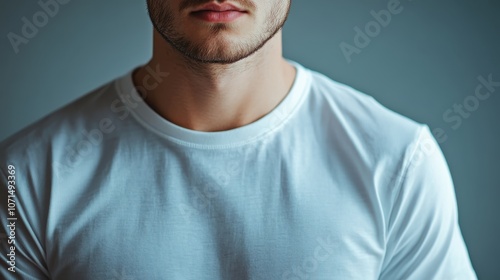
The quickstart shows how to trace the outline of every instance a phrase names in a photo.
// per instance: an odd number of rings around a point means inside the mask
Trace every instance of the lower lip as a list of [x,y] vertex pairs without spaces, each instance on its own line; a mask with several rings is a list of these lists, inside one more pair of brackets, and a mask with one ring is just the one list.
[[198,12],[193,12],[192,15],[199,19],[209,22],[229,22],[233,21],[242,16],[246,13],[238,11],[196,11]]

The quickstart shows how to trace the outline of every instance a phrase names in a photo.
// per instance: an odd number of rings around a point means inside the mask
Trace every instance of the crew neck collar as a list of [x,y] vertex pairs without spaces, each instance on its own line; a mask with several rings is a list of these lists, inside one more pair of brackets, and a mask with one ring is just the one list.
[[[296,75],[292,87],[285,97],[273,110],[263,117],[252,123],[234,129],[217,132],[205,132],[188,129],[177,125],[163,118],[144,102],[135,88],[132,78],[133,69],[116,81],[117,92],[120,98],[132,114],[135,119],[139,121],[142,125],[168,140],[184,145],[201,148],[225,148],[243,145],[267,136],[280,127],[291,117],[298,108],[304,99],[310,86],[311,75],[308,70],[299,64],[290,60],[286,60],[296,68]],[[133,106],[126,99],[141,100]]]

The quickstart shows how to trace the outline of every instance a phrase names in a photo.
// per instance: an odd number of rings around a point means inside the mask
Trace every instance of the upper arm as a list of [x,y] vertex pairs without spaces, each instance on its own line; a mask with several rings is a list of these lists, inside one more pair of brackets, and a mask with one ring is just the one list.
[[457,207],[453,183],[446,161],[438,145],[430,133],[428,127],[424,127],[409,159],[406,164],[400,183],[400,188],[393,205],[388,222],[386,242],[386,252],[381,272],[380,279],[477,279],[471,264],[465,244],[458,223]]
[[[47,279],[49,278],[45,263],[45,252],[43,238],[41,234],[40,221],[37,221],[41,214],[36,207],[34,195],[29,191],[27,176],[14,164],[7,162],[0,162],[0,204],[1,236],[0,240],[1,244],[1,250],[0,259],[2,263],[2,268],[0,274],[0,279]],[[9,164],[12,164],[10,171]]]

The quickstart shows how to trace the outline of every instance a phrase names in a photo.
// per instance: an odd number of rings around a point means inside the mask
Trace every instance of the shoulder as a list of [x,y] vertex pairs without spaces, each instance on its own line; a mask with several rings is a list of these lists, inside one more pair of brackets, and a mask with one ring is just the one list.
[[322,119],[328,124],[324,128],[331,131],[339,137],[358,143],[357,148],[361,149],[375,157],[385,154],[403,153],[420,138],[422,133],[426,133],[428,129],[426,125],[415,121],[382,105],[371,96],[352,87],[336,81],[318,72],[311,71],[312,80],[310,102],[313,102],[313,107],[322,114]]
[[389,136],[396,132],[398,136],[407,132],[411,132],[418,128],[421,124],[409,118],[386,107],[380,103],[373,97],[352,87],[336,81],[318,72],[311,71],[313,79],[312,88],[313,94],[337,113],[345,118],[353,128],[361,129],[365,131],[372,129],[378,131],[392,132]]
[[364,178],[363,180],[372,184],[369,188],[389,188],[393,190],[400,184],[406,170],[415,156],[419,154],[423,144],[430,144],[434,150],[440,150],[428,126],[413,120],[382,105],[369,95],[354,88],[336,81],[320,73],[310,70],[309,69],[312,81],[305,108],[313,120],[314,131],[322,140],[321,144],[327,151],[328,155],[340,157],[345,168],[344,172],[355,178]]
[[[78,145],[83,146],[90,142],[99,140],[98,134],[109,132],[115,128],[115,122],[113,119],[112,105],[115,100],[119,100],[115,87],[116,79],[84,95],[76,100],[53,112],[9,137],[0,143],[0,161],[5,162],[18,163],[26,168],[31,165],[40,167],[41,163],[56,162],[71,153],[70,148],[77,149]],[[86,142],[81,140],[86,138]]]

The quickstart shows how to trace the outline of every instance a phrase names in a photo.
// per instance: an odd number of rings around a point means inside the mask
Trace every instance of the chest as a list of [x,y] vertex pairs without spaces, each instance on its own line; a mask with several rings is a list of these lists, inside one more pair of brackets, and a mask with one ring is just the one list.
[[52,242],[49,251],[49,265],[55,279],[327,279],[339,278],[359,279],[376,279],[384,251],[383,227],[373,208],[374,203],[358,181],[323,165],[307,166],[279,160],[258,161],[254,164],[242,164],[237,156],[224,161],[200,162],[165,162],[143,170],[104,180],[80,196],[69,196],[59,202],[63,213],[49,230]]

